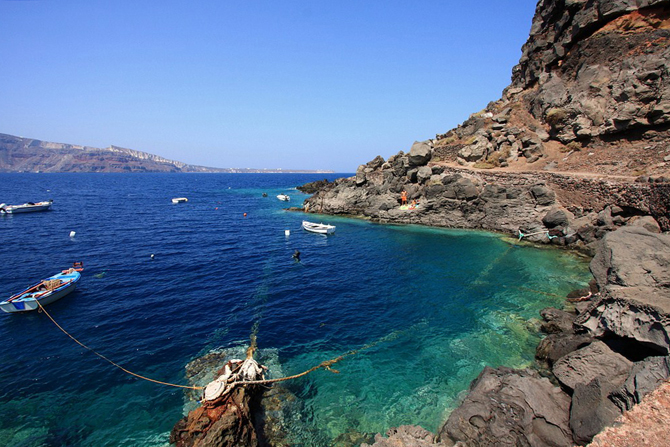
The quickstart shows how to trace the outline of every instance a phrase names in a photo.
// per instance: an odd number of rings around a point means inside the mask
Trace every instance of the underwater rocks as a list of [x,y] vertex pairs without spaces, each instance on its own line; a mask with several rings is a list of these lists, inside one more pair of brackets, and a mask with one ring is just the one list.
[[435,435],[432,433],[420,427],[416,426],[405,425],[395,428],[389,429],[386,434],[387,438],[379,434],[375,435],[374,443],[370,445],[365,443],[360,444],[360,447],[425,447],[439,445],[445,445],[434,441]]

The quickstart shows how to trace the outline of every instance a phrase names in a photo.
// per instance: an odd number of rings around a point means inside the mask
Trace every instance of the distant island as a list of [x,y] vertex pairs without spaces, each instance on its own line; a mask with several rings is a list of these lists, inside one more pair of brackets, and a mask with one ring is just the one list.
[[112,146],[101,148],[69,144],[49,142],[0,133],[0,172],[101,172],[105,173],[138,172],[206,173],[333,173],[328,170],[266,169],[244,168],[218,168],[192,165],[136,150]]

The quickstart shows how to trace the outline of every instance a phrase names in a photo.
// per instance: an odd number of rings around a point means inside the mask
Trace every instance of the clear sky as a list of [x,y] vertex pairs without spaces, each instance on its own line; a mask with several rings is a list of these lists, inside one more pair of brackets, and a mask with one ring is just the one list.
[[450,129],[501,96],[528,36],[537,0],[415,0],[409,1],[335,0],[231,0],[209,1],[140,0],[0,0],[0,132],[49,141],[103,147],[115,145],[153,153],[167,158],[205,166],[242,168],[327,169],[348,173],[380,154],[385,158]]

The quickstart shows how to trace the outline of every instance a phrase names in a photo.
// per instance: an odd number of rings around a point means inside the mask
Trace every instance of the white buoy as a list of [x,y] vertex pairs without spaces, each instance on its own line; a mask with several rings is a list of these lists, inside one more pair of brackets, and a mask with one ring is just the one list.
[[75,237],[76,232],[75,231],[71,231],[69,234],[69,235],[71,238]]
[[151,259],[154,259],[155,255],[153,254],[151,254],[150,258],[151,256]]
[[290,230],[286,229],[288,230],[285,230],[285,236],[288,236],[286,237],[290,236]]

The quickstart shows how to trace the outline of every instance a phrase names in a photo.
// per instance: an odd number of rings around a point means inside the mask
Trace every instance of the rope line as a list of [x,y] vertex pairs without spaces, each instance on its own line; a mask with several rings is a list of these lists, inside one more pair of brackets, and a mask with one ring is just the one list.
[[[301,373],[290,376],[272,379],[234,382],[233,385],[239,385],[270,384],[299,378],[319,369],[323,368],[331,372],[339,374],[339,371],[331,368],[331,366],[347,357],[354,355],[360,352],[371,348],[383,342],[389,341],[396,338],[405,331],[395,331],[381,338],[358,349],[352,350],[333,359],[325,361]],[[111,360],[90,347],[81,342],[63,328],[46,310],[37,300],[40,311],[44,313],[54,324],[58,329],[80,346],[88,350],[100,358],[104,360],[126,373],[140,379],[163,385],[187,389],[202,390],[206,387],[181,385],[157,380],[132,372]],[[251,358],[256,348],[256,339],[255,334],[252,334],[251,343],[247,351],[247,357]]]
[[62,332],[79,345],[95,354],[97,356],[130,375],[151,382],[174,387],[198,390],[204,389],[205,387],[180,385],[152,379],[130,371],[116,363],[78,340],[57,323],[54,319],[46,310],[38,300],[37,302],[40,308],[45,314]]

